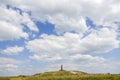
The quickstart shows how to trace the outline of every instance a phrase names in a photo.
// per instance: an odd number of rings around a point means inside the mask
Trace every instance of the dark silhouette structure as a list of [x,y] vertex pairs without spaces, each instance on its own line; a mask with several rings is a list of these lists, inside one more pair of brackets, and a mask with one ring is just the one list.
[[61,65],[61,71],[63,71],[63,65]]

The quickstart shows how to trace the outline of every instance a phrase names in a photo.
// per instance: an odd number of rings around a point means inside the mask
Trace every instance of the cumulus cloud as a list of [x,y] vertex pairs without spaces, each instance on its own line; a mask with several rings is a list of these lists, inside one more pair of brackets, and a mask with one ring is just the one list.
[[[29,57],[30,59],[34,59],[40,61],[46,62],[55,61],[59,61],[60,63],[58,64],[62,63],[60,64],[68,63],[72,63],[70,62],[78,64],[81,63],[100,63],[100,64],[105,62],[107,60],[105,58],[97,56],[92,56],[88,54],[83,54],[85,55],[81,54],[67,55],[65,54],[61,55],[57,54],[53,55],[55,56],[47,54],[46,55],[42,54],[44,55],[34,54],[34,55]],[[76,63],[77,62],[79,63]]]
[[[14,6],[16,6],[24,10],[30,10],[32,13],[32,17],[33,17],[38,20],[42,21],[46,21],[46,20],[54,24],[55,24],[56,32],[61,33],[66,32],[64,31],[69,31],[74,30],[72,31],[84,30],[82,31],[86,30],[86,27],[84,25],[84,21],[81,21],[81,17],[86,18],[84,17],[88,17],[90,18],[98,25],[103,25],[107,23],[114,23],[115,21],[119,21],[120,19],[119,15],[120,13],[119,5],[120,3],[118,0],[112,0],[108,2],[107,2],[104,0],[98,0],[100,1],[92,0],[64,0],[58,1],[54,0],[48,1],[50,0],[38,0],[34,1],[30,0],[27,2],[23,0],[13,1],[15,2],[6,0],[4,1],[0,1],[5,4],[7,4],[8,3]],[[46,7],[46,4],[50,4],[48,5]],[[99,13],[99,17],[98,15]]]
[[0,51],[0,53],[7,55],[16,55],[23,51],[25,49],[22,47],[15,46],[13,47],[9,47]]
[[[0,57],[0,76],[15,76],[22,75],[27,74],[25,75],[32,74],[31,72],[30,74],[30,69],[31,71],[29,64],[28,65],[29,62],[25,60],[23,60],[25,61],[16,59],[5,57]],[[26,69],[26,70],[25,71],[25,69]],[[32,68],[32,70],[33,70],[33,69]]]
[[64,32],[69,32],[73,31],[79,33],[84,33],[88,28],[86,24],[86,19],[82,17],[77,18],[75,19],[62,15],[59,15],[55,16],[51,16],[53,17],[49,16],[48,17],[48,21],[52,23],[53,24],[55,24],[55,31],[59,34],[66,33]]
[[0,29],[0,41],[8,40],[19,39],[20,37],[27,38],[28,36],[29,35],[25,32],[23,32],[21,28],[15,26],[8,22],[2,21],[0,21],[1,26]]
[[8,71],[8,73],[11,72],[11,73],[17,70],[18,66],[18,64],[22,63],[21,62],[11,58],[0,57],[0,73],[1,71],[0,75],[5,75]]
[[3,64],[5,65],[0,65],[1,72],[3,72],[3,68],[5,71],[11,72],[10,71],[12,72],[14,71],[19,67],[17,65],[11,64]]
[[16,60],[15,59],[3,57],[0,57],[0,64],[10,64],[8,63],[17,64],[21,62]]
[[0,32],[0,41],[9,40],[11,40],[23,38],[27,39],[28,37],[28,33],[23,30],[24,28],[25,27],[21,25],[23,24],[27,25],[27,26],[30,30],[37,31],[38,31],[37,27],[36,26],[32,20],[31,20],[29,15],[28,14],[24,12],[21,16],[21,14],[19,14],[19,12],[14,10],[14,9],[11,8],[7,9],[6,6],[0,6],[0,10],[1,12],[0,17],[1,15],[0,20],[0,25],[1,23]]
[[[34,52],[34,53],[39,55],[36,56],[46,55],[57,55],[55,54],[61,55],[68,54],[65,56],[74,54],[90,54],[101,53],[105,53],[110,51],[116,48],[119,48],[119,40],[116,39],[116,35],[117,33],[115,31],[108,28],[102,28],[99,30],[93,30],[90,34],[83,38],[83,35],[76,33],[70,33],[68,32],[66,33],[62,36],[49,35],[45,34],[41,35],[40,39],[38,39],[32,40],[27,42],[26,44],[27,50],[28,48],[30,52]],[[35,58],[36,55],[34,55]],[[112,31],[112,35],[111,33]]]
[[[117,48],[118,46],[119,41],[117,40],[116,39],[116,32],[113,31],[107,28],[103,28],[100,30],[96,30],[92,31],[89,35],[83,38],[82,37],[82,36],[76,33],[70,33],[68,32],[66,33],[62,36],[49,35],[45,34],[41,35],[41,38],[39,39],[32,40],[27,43],[27,48],[31,51],[38,53],[42,53],[46,52],[51,53],[58,53],[56,52],[63,53],[61,52],[67,53],[69,51],[71,53],[78,53],[78,52],[82,53],[82,52],[87,50],[91,48],[95,48],[96,49],[91,52],[95,52],[95,50],[99,50],[99,54],[101,52],[107,52],[106,48],[107,50],[108,48],[108,51],[114,48]],[[109,33],[113,32],[112,33],[112,34]],[[101,50],[102,49],[104,50]],[[74,52],[75,51],[77,52]]]
[[107,60],[102,57],[96,56],[94,57],[90,55],[86,55],[76,54],[77,55],[70,56],[69,59],[82,61],[87,62],[93,62],[102,63],[106,61]]
[[35,54],[35,55],[28,57],[31,59],[39,60],[44,61],[52,61],[64,59],[62,57],[58,55],[54,55],[54,58],[52,54],[51,56],[46,54],[47,55],[43,55]]
[[88,35],[88,36],[83,39],[82,45],[85,47],[86,47],[87,50],[85,51],[89,52],[98,53],[103,53],[108,52],[115,48],[119,48],[119,40],[116,39],[117,35],[117,32],[111,29],[107,28],[102,28],[102,29],[97,31],[96,33],[96,31],[92,31],[92,33]]

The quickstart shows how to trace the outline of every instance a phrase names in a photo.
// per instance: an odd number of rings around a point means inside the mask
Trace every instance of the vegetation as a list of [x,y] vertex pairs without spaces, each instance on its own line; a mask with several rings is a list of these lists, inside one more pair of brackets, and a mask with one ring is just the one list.
[[0,80],[10,80],[10,78],[6,77],[0,77]]
[[62,71],[48,72],[37,74],[30,76],[25,76],[11,77],[8,78],[8,77],[5,78],[1,77],[0,80],[120,80],[120,74],[89,74],[84,72],[74,71],[68,71],[62,70]]

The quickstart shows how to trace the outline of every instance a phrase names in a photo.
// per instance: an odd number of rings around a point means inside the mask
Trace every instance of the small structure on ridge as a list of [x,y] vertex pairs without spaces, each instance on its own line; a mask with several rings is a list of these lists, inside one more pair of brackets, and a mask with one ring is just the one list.
[[63,71],[63,65],[61,65],[61,69],[59,70]]

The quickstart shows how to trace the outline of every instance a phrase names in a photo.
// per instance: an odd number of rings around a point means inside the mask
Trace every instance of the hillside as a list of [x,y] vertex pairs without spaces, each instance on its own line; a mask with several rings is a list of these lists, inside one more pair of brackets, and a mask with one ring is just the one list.
[[84,72],[78,71],[66,71],[64,70],[60,71],[62,70],[58,71],[48,72],[43,73],[39,73],[34,75],[28,76],[20,76],[14,77],[0,78],[0,80],[120,80],[120,75],[118,74],[89,74]]
[[47,72],[40,74],[42,73],[33,75],[36,76],[38,75],[43,76],[63,76],[76,75],[89,74],[84,72],[78,71],[70,71],[62,70],[63,71],[59,70],[59,71]]

